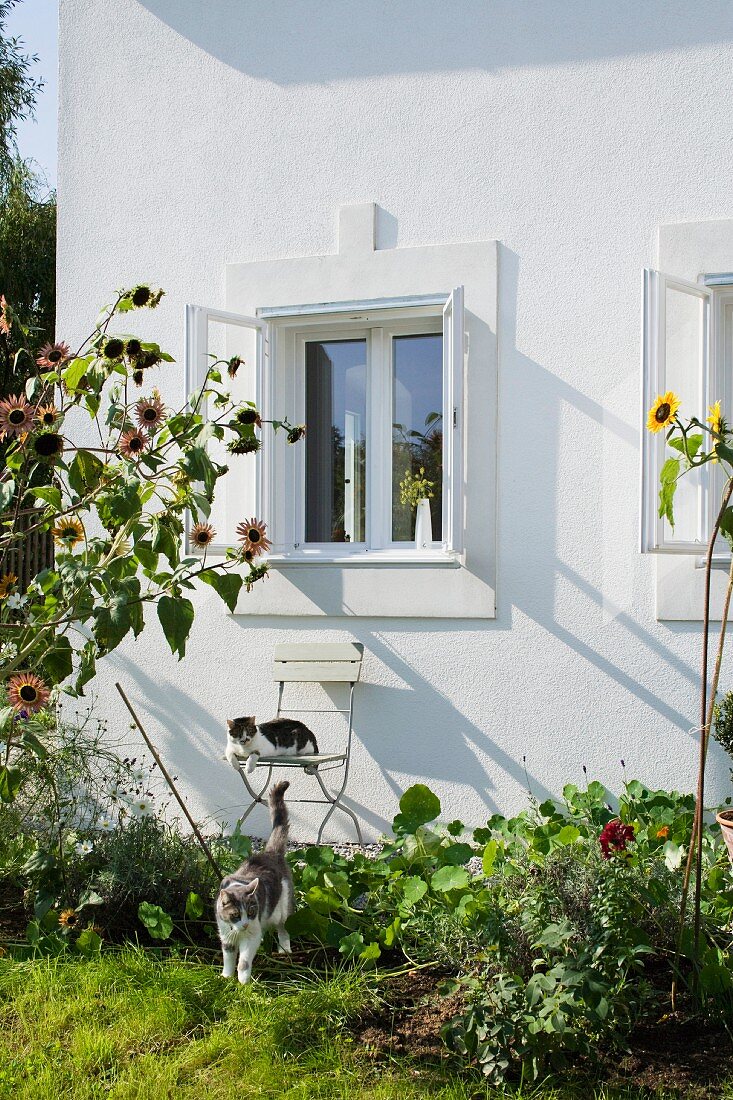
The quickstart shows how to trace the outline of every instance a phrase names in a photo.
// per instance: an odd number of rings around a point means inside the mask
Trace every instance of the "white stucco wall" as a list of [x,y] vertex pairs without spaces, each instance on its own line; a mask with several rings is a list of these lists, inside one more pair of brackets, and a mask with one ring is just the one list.
[[[335,0],[208,0],[61,0],[59,338],[81,338],[99,306],[122,284],[147,278],[168,291],[161,308],[137,322],[180,359],[160,381],[170,403],[182,398],[183,305],[188,301],[223,306],[225,264],[336,252],[337,207],[367,201],[378,203],[377,245],[381,248],[496,239],[500,242],[497,617],[492,622],[230,618],[212,593],[203,593],[186,660],[180,665],[166,652],[156,624],[106,661],[96,686],[101,706],[126,723],[110,685],[121,677],[201,815],[241,805],[242,786],[220,761],[223,719],[233,711],[271,712],[275,701],[267,670],[275,641],[358,639],[366,646],[350,801],[371,833],[381,830],[405,784],[421,778],[439,792],[446,814],[477,822],[495,808],[516,809],[525,801],[525,768],[533,792],[541,797],[589,774],[618,790],[623,770],[650,783],[690,788],[693,778],[700,629],[696,623],[655,621],[655,561],[638,555],[640,268],[656,263],[659,224],[733,218],[731,119],[727,80],[732,64],[733,10],[727,0],[622,2]],[[727,761],[713,748],[710,799],[728,792]]]

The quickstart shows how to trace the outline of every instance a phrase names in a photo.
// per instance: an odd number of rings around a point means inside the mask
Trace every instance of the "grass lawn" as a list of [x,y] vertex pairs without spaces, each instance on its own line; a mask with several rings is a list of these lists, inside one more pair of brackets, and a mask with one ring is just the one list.
[[[199,1097],[215,1100],[220,1097],[356,1098],[408,1100],[426,1096],[452,1100],[510,1095],[528,1100],[636,1100],[641,1096],[672,1097],[680,1093],[641,1093],[636,1089],[544,1088],[500,1093],[486,1088],[479,1078],[457,1077],[444,1062],[431,1065],[402,1058],[375,1061],[355,1038],[351,1025],[379,1006],[379,986],[353,970],[324,977],[289,976],[288,984],[257,980],[247,989],[221,979],[213,966],[131,950],[107,953],[97,960],[49,959],[28,962],[0,959],[0,1096],[44,1100],[110,1097],[116,1100]],[[721,1085],[720,1097],[733,1097],[733,1090]]]

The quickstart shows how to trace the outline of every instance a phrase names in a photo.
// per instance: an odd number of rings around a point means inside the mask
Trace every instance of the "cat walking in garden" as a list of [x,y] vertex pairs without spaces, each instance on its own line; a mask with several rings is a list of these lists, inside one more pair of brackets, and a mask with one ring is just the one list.
[[269,795],[272,830],[264,850],[248,859],[231,875],[227,875],[222,881],[216,903],[216,917],[223,954],[222,977],[233,977],[236,971],[240,983],[245,984],[250,980],[253,959],[260,945],[264,931],[270,926],[276,929],[280,952],[290,953],[290,939],[285,927],[286,920],[293,912],[293,883],[291,871],[285,859],[289,828],[289,815],[283,796],[290,784],[284,780],[273,786]]

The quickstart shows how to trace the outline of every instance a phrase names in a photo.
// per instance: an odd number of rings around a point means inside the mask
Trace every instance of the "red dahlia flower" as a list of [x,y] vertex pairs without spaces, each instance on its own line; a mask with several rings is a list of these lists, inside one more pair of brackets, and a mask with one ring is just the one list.
[[599,837],[599,841],[604,859],[610,859],[614,852],[622,852],[626,850],[627,843],[635,839],[634,831],[632,826],[623,824],[620,820],[616,819],[606,824]]

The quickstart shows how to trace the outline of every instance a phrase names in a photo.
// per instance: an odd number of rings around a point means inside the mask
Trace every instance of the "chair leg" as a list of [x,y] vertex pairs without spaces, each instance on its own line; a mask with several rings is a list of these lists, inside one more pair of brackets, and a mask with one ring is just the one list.
[[361,831],[358,820],[352,810],[340,801],[345,789],[348,776],[348,771],[345,777],[341,787],[338,793],[334,796],[325,786],[318,770],[315,770],[315,776],[330,806],[322,822],[317,835],[317,839],[316,843],[320,844],[324,829],[333,813],[337,809],[349,816],[354,823],[359,844],[363,843]]
[[239,774],[249,793],[252,797],[252,801],[240,818],[240,824],[243,823],[258,804],[268,805],[263,797],[269,786],[271,781],[273,768],[269,764],[267,774],[264,784],[258,794],[250,784],[248,776],[243,768],[239,768]]

